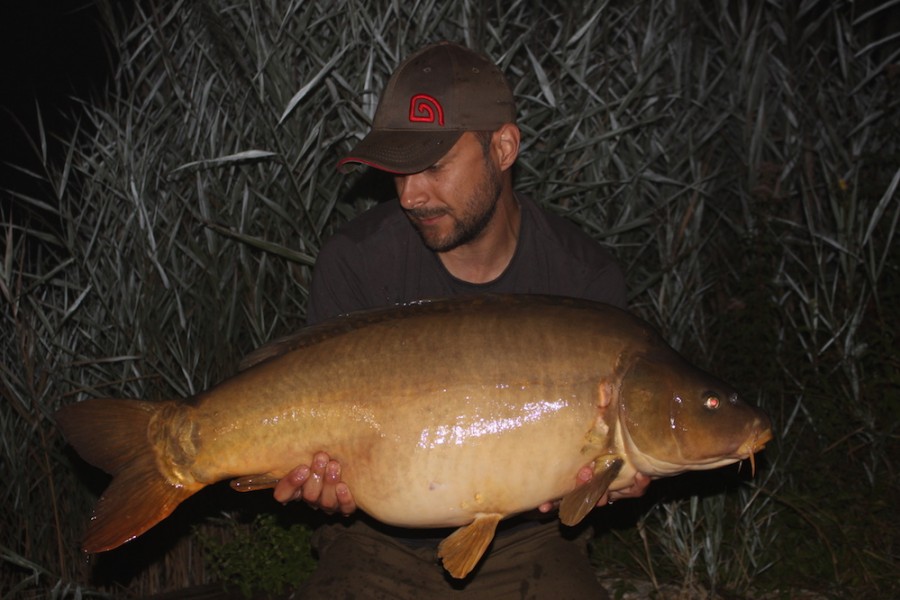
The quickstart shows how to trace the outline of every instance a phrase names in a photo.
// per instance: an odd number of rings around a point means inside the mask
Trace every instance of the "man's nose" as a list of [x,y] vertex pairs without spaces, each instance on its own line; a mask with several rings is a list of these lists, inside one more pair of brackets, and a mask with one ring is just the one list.
[[402,207],[408,210],[417,208],[423,205],[427,202],[428,198],[425,182],[425,177],[419,172],[414,174],[399,176],[395,177],[395,184],[398,196]]

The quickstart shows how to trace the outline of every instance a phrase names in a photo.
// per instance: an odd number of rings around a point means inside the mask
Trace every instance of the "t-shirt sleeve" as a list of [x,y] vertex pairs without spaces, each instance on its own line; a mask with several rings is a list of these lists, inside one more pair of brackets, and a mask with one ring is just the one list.
[[624,272],[612,254],[572,222],[537,206],[532,200],[524,196],[522,200],[523,211],[532,220],[534,231],[525,242],[521,264],[527,268],[533,269],[539,278],[546,278],[552,287],[548,292],[559,295],[577,297],[609,304],[625,309],[627,302],[627,288]]
[[367,307],[362,282],[356,270],[364,263],[363,258],[359,256],[359,249],[346,237],[336,233],[322,246],[316,261],[307,308],[307,325],[314,324],[342,314],[360,310]]
[[627,285],[623,270],[617,263],[611,260],[585,278],[586,282],[583,297],[612,305],[621,308],[626,308],[627,302]]

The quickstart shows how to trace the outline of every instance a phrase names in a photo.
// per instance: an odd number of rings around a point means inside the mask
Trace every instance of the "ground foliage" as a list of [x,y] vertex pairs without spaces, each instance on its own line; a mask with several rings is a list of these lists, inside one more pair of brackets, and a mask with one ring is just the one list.
[[51,418],[59,405],[94,396],[162,398],[190,395],[233,373],[242,354],[303,324],[307,288],[318,247],[334,228],[375,202],[389,200],[391,183],[371,171],[345,177],[334,170],[336,160],[366,131],[385,80],[399,59],[426,42],[453,38],[485,51],[509,73],[519,104],[524,144],[516,172],[517,185],[609,246],[627,268],[633,308],[687,355],[730,380],[773,416],[777,434],[750,478],[749,466],[655,483],[646,497],[597,511],[594,555],[602,574],[640,576],[658,587],[675,582],[686,596],[752,597],[768,590],[812,589],[842,597],[890,597],[898,594],[897,440],[900,382],[897,345],[900,268],[896,239],[900,185],[897,2],[576,1],[572,2],[401,2],[360,0],[231,2],[175,0],[101,4],[117,71],[107,90],[72,115],[73,135],[36,132],[33,145],[44,166],[32,175],[44,194],[7,190],[2,214],[0,416],[3,470],[0,590],[4,597],[140,596],[224,578],[208,542],[220,538],[224,554],[260,512],[275,510],[268,497],[249,503],[215,487],[190,500],[174,517],[120,551],[85,561],[76,544],[105,478],[65,449]]

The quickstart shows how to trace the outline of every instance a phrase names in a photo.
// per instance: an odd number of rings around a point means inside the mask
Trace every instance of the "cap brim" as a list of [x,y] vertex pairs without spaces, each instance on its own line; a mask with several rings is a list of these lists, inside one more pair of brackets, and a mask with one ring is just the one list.
[[462,135],[464,131],[415,131],[379,130],[372,131],[345,157],[338,162],[338,169],[345,170],[354,163],[361,163],[394,174],[409,174],[421,171],[431,166],[444,156]]

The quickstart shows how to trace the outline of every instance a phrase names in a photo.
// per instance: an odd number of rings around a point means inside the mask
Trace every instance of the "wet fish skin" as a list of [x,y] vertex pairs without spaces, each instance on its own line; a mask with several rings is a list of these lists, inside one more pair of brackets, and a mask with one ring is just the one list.
[[[638,470],[656,478],[736,462],[761,449],[772,433],[765,414],[743,403],[731,387],[689,364],[665,343],[650,326],[625,311],[581,300],[528,296],[483,296],[433,301],[341,317],[266,347],[249,360],[250,368],[187,401],[155,402],[97,399],[66,406],[57,413],[57,421],[67,439],[85,459],[111,473],[114,479],[98,503],[83,544],[87,552],[107,551],[139,535],[170,514],[179,503],[206,485],[225,479],[270,484],[321,449],[342,463],[342,474],[360,508],[385,523],[408,527],[460,527],[439,548],[445,566],[454,577],[463,577],[476,565],[501,519],[564,496],[559,516],[567,525],[579,522],[605,491],[625,488]],[[576,489],[574,473],[591,462],[596,464],[594,480]]]

